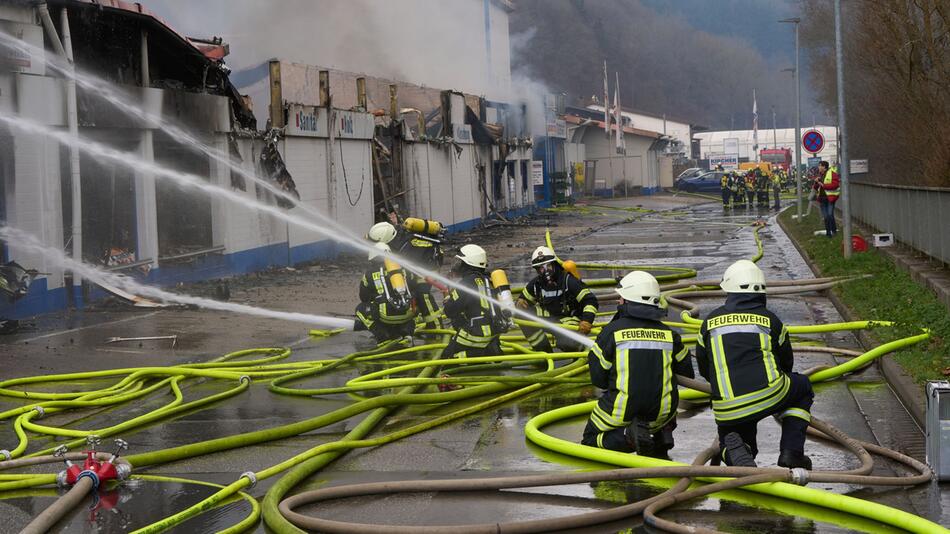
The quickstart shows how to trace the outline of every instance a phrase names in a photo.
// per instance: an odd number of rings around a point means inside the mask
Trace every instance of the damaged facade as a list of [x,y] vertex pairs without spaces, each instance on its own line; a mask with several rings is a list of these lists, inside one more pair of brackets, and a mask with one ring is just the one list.
[[[114,0],[51,0],[45,4],[17,2],[0,5],[0,30],[26,42],[27,47],[6,52],[13,67],[0,71],[0,111],[59,130],[75,130],[79,136],[173,170],[197,176],[251,199],[289,208],[231,167],[263,178],[359,233],[388,211],[440,220],[452,231],[469,228],[490,217],[503,218],[530,210],[535,200],[529,181],[531,139],[525,124],[523,107],[493,102],[475,96],[350,75],[284,62],[265,63],[264,100],[241,95],[223,61],[230,50],[220,39],[191,39],[179,34],[137,4]],[[208,279],[335,256],[340,248],[325,237],[206,193],[182,189],[136,165],[119,165],[78,150],[78,160],[53,138],[3,125],[0,129],[0,219],[85,262],[113,269],[159,284]],[[83,302],[104,293],[28,250],[3,243],[3,257],[41,273],[24,297],[0,304],[0,317],[21,318]],[[68,77],[46,63],[70,52],[80,73],[89,73],[143,113],[138,115],[122,112],[80,83],[76,84],[76,113],[70,113]],[[141,116],[159,116],[174,128],[162,128]]]

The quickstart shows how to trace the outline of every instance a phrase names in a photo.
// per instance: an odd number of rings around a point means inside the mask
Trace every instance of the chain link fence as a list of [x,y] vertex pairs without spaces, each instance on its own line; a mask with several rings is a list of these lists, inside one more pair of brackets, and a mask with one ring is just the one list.
[[949,265],[950,265],[950,188],[911,186],[881,184],[851,180],[850,185],[852,215],[857,219],[883,233],[892,233],[897,240]]

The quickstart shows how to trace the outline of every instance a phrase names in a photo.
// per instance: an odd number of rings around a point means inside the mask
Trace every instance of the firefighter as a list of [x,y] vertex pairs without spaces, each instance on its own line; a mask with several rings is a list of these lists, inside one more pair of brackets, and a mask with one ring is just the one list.
[[[538,317],[577,327],[578,333],[585,336],[590,333],[598,308],[598,303],[596,297],[583,282],[567,271],[560,265],[551,248],[540,246],[532,253],[531,264],[537,274],[525,287],[516,303],[517,307],[524,310],[533,308]],[[523,326],[522,331],[534,350],[542,352],[552,352],[553,348],[544,329],[531,326]],[[555,332],[554,337],[558,348],[570,352],[584,349],[578,342]]]
[[720,287],[728,293],[725,304],[712,312],[702,323],[695,353],[700,373],[711,384],[713,412],[717,423],[722,460],[728,465],[754,466],[757,452],[756,429],[758,421],[773,414],[781,421],[782,427],[778,465],[782,467],[812,469],[811,459],[803,453],[813,398],[811,383],[805,375],[792,372],[794,358],[788,332],[781,320],[766,307],[766,286],[764,274],[752,261],[739,260],[726,269]]
[[757,202],[758,207],[768,208],[769,201],[770,176],[765,172],[760,170],[756,174],[756,180]]
[[410,341],[415,328],[414,315],[411,305],[411,296],[406,281],[406,274],[396,263],[384,259],[381,254],[391,252],[387,244],[377,242],[369,255],[370,265],[364,273],[360,285],[359,294],[360,302],[356,308],[355,330],[369,330],[379,344],[400,338]]
[[755,196],[756,180],[756,175],[755,170],[751,170],[746,174],[745,181],[745,188],[747,205],[750,209],[754,207]]
[[774,199],[774,210],[781,210],[781,196],[784,179],[785,181],[784,171],[780,171],[772,174],[771,182]]
[[491,282],[486,272],[487,262],[487,254],[479,245],[469,244],[462,247],[456,257],[457,261],[452,270],[452,275],[459,278],[460,284],[477,291],[482,297],[476,297],[466,292],[460,292],[455,289],[442,291],[446,296],[443,302],[444,311],[456,332],[442,352],[442,358],[493,355],[501,354],[499,335],[508,328],[508,319],[500,308],[486,297],[496,297]]
[[733,188],[732,192],[734,207],[744,207],[746,195],[745,194],[745,180],[741,174],[735,173],[733,176]]
[[635,451],[641,455],[665,458],[674,444],[672,432],[676,425],[678,398],[676,373],[692,378],[694,374],[688,351],[682,342],[680,335],[661,322],[667,311],[660,306],[660,290],[657,280],[651,274],[641,271],[633,271],[622,278],[617,292],[621,298],[617,311],[610,323],[602,329],[588,355],[588,361],[592,384],[605,391],[598,401],[584,431],[582,444],[624,452]]
[[[372,226],[367,236],[370,240],[389,244],[395,253],[424,268],[431,270],[436,270],[442,265],[443,255],[440,236],[434,236],[415,233],[403,228],[399,230],[390,222],[381,222]],[[438,320],[440,311],[432,294],[432,288],[436,283],[410,269],[409,276],[409,288],[415,300],[416,308],[419,312],[417,319],[427,327],[436,329],[439,325]]]
[[721,176],[720,183],[722,200],[724,209],[728,209],[731,198],[730,183],[730,173],[723,173]]

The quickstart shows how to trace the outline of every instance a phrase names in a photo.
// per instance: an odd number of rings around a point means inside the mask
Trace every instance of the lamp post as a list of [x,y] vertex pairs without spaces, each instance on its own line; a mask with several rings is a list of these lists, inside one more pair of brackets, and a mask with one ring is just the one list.
[[799,57],[800,53],[799,38],[799,27],[801,19],[797,17],[777,21],[780,23],[789,23],[794,24],[795,30],[795,67],[794,67],[796,103],[796,121],[795,134],[796,140],[795,144],[796,150],[796,154],[795,161],[796,165],[795,182],[797,203],[796,220],[800,223],[802,219],[802,205],[803,203],[801,185],[801,133],[800,100],[800,72]]
[[851,241],[852,235],[849,187],[849,168],[845,103],[843,52],[843,37],[841,27],[841,7],[840,0],[835,0],[834,4],[835,22],[835,35],[837,94],[837,107],[840,144],[839,148],[840,158],[839,165],[841,198],[843,202],[842,208],[843,224],[844,256],[848,260],[852,254],[852,245]]

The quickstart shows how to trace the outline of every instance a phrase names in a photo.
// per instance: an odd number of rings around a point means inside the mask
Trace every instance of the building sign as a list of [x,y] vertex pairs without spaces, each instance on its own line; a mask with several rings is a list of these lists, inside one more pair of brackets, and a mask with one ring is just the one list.
[[547,123],[546,128],[547,137],[566,139],[567,135],[567,128],[565,120],[561,119],[555,119]]
[[869,160],[864,159],[858,160],[850,160],[849,170],[850,174],[863,174],[869,172]]
[[710,169],[714,169],[720,165],[725,169],[737,169],[739,162],[738,154],[718,154],[720,155],[709,154],[708,156]]
[[532,160],[531,165],[531,172],[532,184],[536,186],[544,186],[543,162],[539,160]]
[[817,168],[817,167],[821,161],[821,157],[811,157],[807,158],[807,164],[808,168]]
[[286,135],[291,136],[320,137],[328,137],[328,120],[326,108],[291,104],[288,109],[288,123],[286,127]]
[[473,144],[473,139],[471,125],[467,124],[452,124],[453,132],[453,138],[457,143],[466,144]]
[[43,31],[40,26],[29,24],[23,24],[5,21],[0,21],[0,32],[4,33],[24,42],[26,46],[21,47],[15,46],[0,46],[0,66],[14,72],[37,75],[45,75],[45,69],[46,61],[45,56]]
[[353,139],[372,139],[374,134],[375,122],[373,115],[368,113],[340,110],[335,110],[335,121],[336,135],[338,138]]
[[725,138],[723,141],[723,154],[732,154],[739,155],[739,138]]

